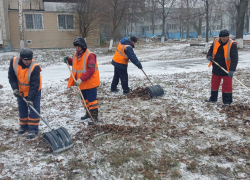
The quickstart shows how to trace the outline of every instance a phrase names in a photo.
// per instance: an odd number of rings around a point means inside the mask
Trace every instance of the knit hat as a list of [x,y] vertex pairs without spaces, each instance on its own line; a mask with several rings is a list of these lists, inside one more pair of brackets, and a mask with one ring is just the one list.
[[27,48],[22,48],[20,51],[20,58],[23,60],[29,60],[33,59],[33,51],[31,49]]
[[225,37],[229,36],[229,31],[226,29],[222,29],[219,34],[219,37]]
[[136,43],[137,42],[137,38],[135,36],[131,36],[130,39],[132,41]]

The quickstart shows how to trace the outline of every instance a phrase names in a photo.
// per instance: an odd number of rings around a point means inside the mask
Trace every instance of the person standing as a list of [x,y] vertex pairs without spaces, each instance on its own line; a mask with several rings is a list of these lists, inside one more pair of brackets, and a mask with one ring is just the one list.
[[[40,108],[41,92],[42,84],[41,69],[39,65],[33,58],[33,51],[28,48],[24,48],[20,50],[20,57],[15,57],[11,60],[9,68],[8,75],[9,82],[13,91],[13,93],[17,98],[19,114],[20,126],[18,134],[23,134],[28,131],[26,138],[29,139],[33,139],[38,135],[40,118],[33,110],[29,110],[28,106],[30,105],[34,107],[37,112],[40,113]],[[26,99],[27,103],[23,100],[23,96]]]
[[126,94],[130,92],[130,89],[128,85],[128,75],[127,70],[129,59],[130,59],[132,63],[138,67],[140,69],[142,69],[142,66],[135,54],[133,50],[134,46],[137,41],[137,38],[134,36],[129,37],[131,38],[124,38],[120,41],[118,45],[115,53],[112,60],[112,64],[114,67],[114,74],[113,79],[111,85],[111,92],[118,92],[117,85],[119,84],[119,80],[120,78],[122,87],[123,91],[123,94]]
[[[73,44],[75,47],[76,51],[73,56],[73,58],[65,57],[64,58],[64,63],[70,63],[68,64],[72,66],[72,73],[76,80],[76,82],[75,83],[71,74],[68,81],[68,87],[75,86],[79,86],[80,89],[83,96],[85,100],[86,105],[89,111],[95,122],[99,121],[98,120],[98,107],[97,92],[97,88],[100,84],[99,72],[97,62],[96,55],[88,49],[87,50],[87,45],[85,41],[82,37],[78,37],[74,40]],[[88,115],[87,109],[85,115],[80,119],[83,120],[90,118],[89,113]],[[93,122],[88,122],[88,125],[93,125]]]
[[[207,58],[210,62],[208,67],[213,66],[212,72],[211,85],[211,95],[209,99],[205,100],[207,102],[217,102],[218,92],[220,86],[221,80],[223,80],[222,87],[222,97],[224,105],[229,105],[233,102],[232,97],[232,79],[238,63],[238,56],[237,43],[232,40],[229,36],[229,31],[226,29],[222,29],[219,34],[219,37],[214,39],[213,43],[210,48],[207,54]],[[216,62],[222,67],[227,70],[228,73],[224,72],[220,67],[215,64],[213,64],[212,59]]]

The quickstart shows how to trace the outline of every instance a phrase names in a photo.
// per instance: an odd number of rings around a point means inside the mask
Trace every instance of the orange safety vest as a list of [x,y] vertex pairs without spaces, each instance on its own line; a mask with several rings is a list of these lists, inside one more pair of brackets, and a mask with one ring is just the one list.
[[[234,41],[230,38],[229,39],[229,40],[226,45],[223,46],[224,52],[224,56],[227,69],[228,72],[230,67],[231,62],[230,51],[232,45]],[[214,45],[212,54],[212,58],[214,59],[218,49],[220,45],[219,40],[219,38],[215,38],[213,43]],[[211,66],[213,62],[210,62],[208,66],[209,67]]]
[[[72,68],[72,72],[76,80],[82,76],[87,70],[87,63],[88,57],[91,53],[93,54],[95,53],[93,53],[87,49],[80,59],[79,60],[75,53],[73,57]],[[87,80],[82,82],[79,87],[80,87],[81,90],[89,89],[94,88],[100,85],[99,71],[98,68],[97,62],[96,60],[95,67],[95,71],[93,75]],[[72,75],[70,75],[68,83],[68,87],[73,86],[74,86],[74,82],[75,83],[73,78]]]
[[124,51],[126,47],[131,46],[129,45],[124,45],[119,42],[118,46],[117,47],[116,51],[113,58],[113,61],[120,64],[124,64],[127,65],[129,60],[129,59],[125,53]]
[[[13,68],[15,72],[18,81],[18,85],[19,91],[24,93],[23,96],[26,97],[27,97],[29,92],[30,86],[30,77],[36,65],[37,66],[38,64],[38,62],[37,64],[33,58],[32,61],[29,67],[30,68],[27,68],[23,69],[18,63],[20,60],[19,56],[18,58],[14,57],[13,60]],[[40,73],[40,83],[38,91],[40,91],[42,87],[42,78]],[[40,70],[41,72],[41,67]]]

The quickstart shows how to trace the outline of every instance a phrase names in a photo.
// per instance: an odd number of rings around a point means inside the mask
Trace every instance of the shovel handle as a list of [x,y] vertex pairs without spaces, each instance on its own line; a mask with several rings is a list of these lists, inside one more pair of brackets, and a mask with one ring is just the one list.
[[[42,120],[49,128],[51,130],[53,130],[50,126],[48,122],[41,117],[41,116],[35,109],[32,105],[28,104],[28,107],[32,109]],[[23,96],[19,96],[22,97],[22,98],[27,104],[27,101]]]
[[[243,86],[249,91],[250,91],[250,89],[247,87],[240,81],[234,77],[232,78],[235,80]],[[225,72],[228,74],[228,72],[215,61],[213,60],[211,61],[214,63],[219,67]]]
[[144,74],[148,80],[151,84],[153,87],[153,84],[150,80],[146,74],[143,69],[141,69]]
[[[89,110],[88,109],[84,98],[78,85],[77,88],[77,89],[81,97],[86,108],[85,108],[91,119],[94,125],[97,127],[95,122]],[[75,83],[76,81],[76,80],[68,63],[68,61],[66,61],[67,63],[68,68],[74,81]]]

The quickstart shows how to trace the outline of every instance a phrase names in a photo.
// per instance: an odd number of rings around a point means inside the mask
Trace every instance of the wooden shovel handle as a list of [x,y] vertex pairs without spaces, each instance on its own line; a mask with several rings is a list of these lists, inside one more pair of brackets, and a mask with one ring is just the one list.
[[[77,89],[81,97],[86,108],[85,108],[91,119],[95,126],[97,127],[95,122],[89,110],[88,109],[84,98],[78,85],[77,88]],[[72,77],[74,81],[75,83],[76,81],[76,80],[68,63],[68,62],[67,60],[67,65]]]
[[[243,86],[249,91],[250,91],[250,89],[247,87],[241,82],[233,76],[234,81],[235,80]],[[213,60],[211,61],[214,63],[219,67],[225,72],[228,74],[228,72],[215,61]]]
[[153,87],[153,84],[150,80],[146,74],[143,69],[141,69],[144,74],[148,80],[151,84]]

